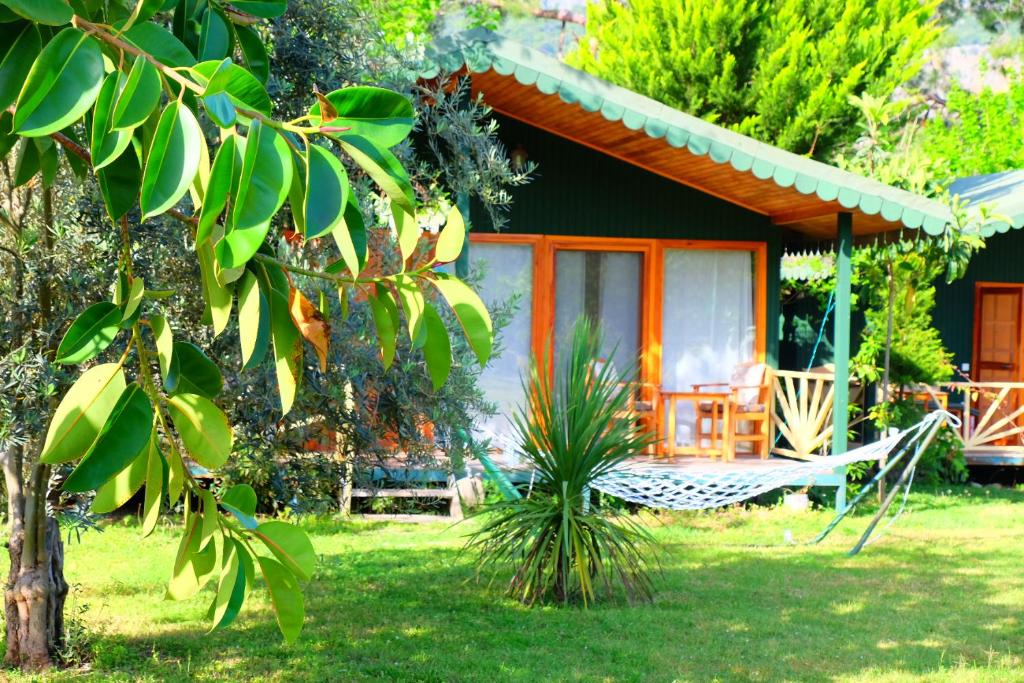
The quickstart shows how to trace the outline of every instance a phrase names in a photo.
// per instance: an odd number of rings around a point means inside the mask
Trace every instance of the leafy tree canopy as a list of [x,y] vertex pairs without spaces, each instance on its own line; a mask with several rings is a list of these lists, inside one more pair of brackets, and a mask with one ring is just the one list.
[[588,6],[586,33],[580,49],[567,57],[569,64],[682,110],[792,151],[826,159],[839,144],[854,140],[858,111],[848,101],[852,94],[888,95],[920,71],[924,51],[941,33],[935,19],[937,0],[826,0],[811,3],[804,0],[739,0],[730,3],[713,0],[630,0],[596,0]]
[[1007,90],[997,92],[987,86],[975,94],[956,85],[950,90],[943,115],[930,119],[921,134],[921,148],[926,156],[942,163],[940,179],[950,180],[960,177],[1024,168],[1024,147],[1020,144],[1024,131],[1024,75],[1011,71]]
[[[310,367],[327,368],[331,325],[325,292],[360,293],[369,304],[384,367],[392,364],[400,334],[423,358],[433,388],[445,384],[452,367],[452,347],[445,320],[458,325],[476,362],[485,364],[492,350],[490,315],[469,285],[435,267],[456,260],[463,247],[466,226],[458,210],[450,209],[436,243],[422,245],[418,194],[395,152],[412,132],[416,114],[408,97],[388,89],[361,85],[314,94],[313,104],[287,119],[276,115],[267,85],[274,80],[265,43],[266,21],[286,12],[285,0],[184,1],[136,0],[68,4],[62,0],[2,0],[0,12],[0,152],[14,173],[6,189],[28,207],[39,189],[52,215],[53,187],[65,172],[96,180],[115,250],[107,292],[87,303],[47,353],[47,361],[83,370],[57,405],[40,448],[15,464],[5,446],[7,484],[31,471],[12,493],[12,567],[9,600],[46,591],[36,568],[55,562],[37,542],[46,536],[43,498],[52,469],[65,470],[64,491],[95,494],[94,512],[113,510],[144,489],[144,534],[152,531],[162,508],[183,505],[186,520],[167,591],[171,598],[189,598],[209,584],[214,588],[209,614],[214,628],[230,624],[259,576],[266,583],[282,634],[290,642],[299,635],[304,613],[301,587],[315,571],[316,557],[306,534],[293,524],[255,519],[256,495],[247,485],[211,492],[195,474],[224,467],[235,450],[235,434],[222,406],[225,383],[218,361],[190,338],[173,318],[175,300],[200,305],[213,336],[237,332],[241,369],[272,368],[280,412],[289,413]],[[144,226],[173,218],[201,273],[200,292],[167,288],[177,264],[160,260]],[[393,234],[375,254],[369,243],[363,200],[348,177],[364,174],[379,191],[379,202]],[[299,243],[322,240],[330,250],[325,260],[298,263],[274,248],[282,234]],[[8,658],[46,662],[45,649],[19,654],[19,622],[8,625]],[[24,617],[26,632],[51,608],[42,600],[7,608]],[[60,239],[44,219],[44,239]]]

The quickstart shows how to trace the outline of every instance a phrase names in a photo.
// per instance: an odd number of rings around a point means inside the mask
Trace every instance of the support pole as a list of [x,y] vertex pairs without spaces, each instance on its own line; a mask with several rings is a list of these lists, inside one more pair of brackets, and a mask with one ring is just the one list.
[[469,237],[469,233],[471,226],[470,208],[471,204],[468,192],[458,192],[456,200],[456,205],[463,218],[465,224],[466,236],[462,250],[455,262],[455,268],[456,276],[461,279],[465,279],[469,274],[469,254],[470,250]]
[[[847,452],[849,385],[850,333],[851,304],[852,248],[853,236],[852,213],[838,213],[837,218],[836,279],[834,325],[834,359],[835,371],[833,405],[832,454],[837,455]],[[842,484],[837,488],[836,503],[837,510],[841,511],[845,508],[846,498],[845,469]]]

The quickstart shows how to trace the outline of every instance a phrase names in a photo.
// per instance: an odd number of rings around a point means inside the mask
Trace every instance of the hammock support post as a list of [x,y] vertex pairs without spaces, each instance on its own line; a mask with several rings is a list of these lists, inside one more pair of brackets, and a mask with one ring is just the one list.
[[[865,484],[849,506],[839,512],[822,532],[808,544],[818,544],[828,536],[831,532],[871,491],[904,457],[913,445],[918,446],[910,464],[904,471],[905,472],[913,467],[930,444],[943,422],[937,418],[930,427],[929,431],[923,440],[917,440],[913,438],[920,435],[920,429],[893,457],[889,458],[874,476]],[[904,481],[905,477],[901,474],[900,481]],[[923,444],[923,448],[919,447]]]
[[938,431],[943,425],[942,421],[936,420],[929,430],[925,438],[918,441],[913,457],[904,469],[899,478],[889,492],[881,506],[863,533],[857,544],[849,551],[848,555],[853,556],[859,553],[870,537],[878,523],[884,516],[893,502],[901,487],[906,486],[915,469],[918,462],[933,441]]

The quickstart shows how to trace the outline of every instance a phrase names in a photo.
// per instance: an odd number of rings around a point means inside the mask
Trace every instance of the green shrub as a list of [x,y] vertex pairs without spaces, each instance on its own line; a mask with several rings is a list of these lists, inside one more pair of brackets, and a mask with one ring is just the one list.
[[519,446],[528,464],[537,471],[530,497],[490,505],[492,516],[467,544],[479,553],[478,567],[482,572],[511,567],[514,572],[507,593],[527,604],[546,601],[589,604],[601,593],[611,593],[618,587],[630,601],[652,597],[649,554],[654,551],[652,537],[636,522],[598,500],[592,503],[590,492],[595,480],[649,445],[654,438],[628,414],[629,379],[621,377],[610,364],[597,362],[601,354],[601,334],[584,318],[574,328],[571,345],[561,356],[553,374],[547,371],[548,363],[533,358],[526,387],[528,403],[515,417]]

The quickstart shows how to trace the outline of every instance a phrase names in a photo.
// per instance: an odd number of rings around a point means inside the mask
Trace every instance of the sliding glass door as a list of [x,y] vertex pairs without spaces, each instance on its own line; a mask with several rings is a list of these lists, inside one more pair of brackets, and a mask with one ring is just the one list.
[[[753,252],[743,250],[681,249],[666,248],[663,252],[662,361],[662,388],[668,391],[690,391],[693,384],[728,382],[736,365],[752,360],[755,356],[757,333],[755,318],[755,261]],[[692,403],[681,403],[676,432],[679,445],[693,445],[694,414]]]
[[497,406],[497,414],[476,425],[484,437],[511,434],[511,417],[522,404],[524,396],[521,386],[521,377],[527,370],[532,347],[534,260],[534,246],[530,244],[473,243],[470,254],[474,265],[483,275],[477,286],[477,291],[489,309],[515,298],[515,308],[507,325],[500,332],[500,353],[490,361],[481,374],[479,385],[486,398]]
[[575,321],[583,315],[599,325],[604,335],[604,361],[611,362],[621,373],[635,371],[641,354],[641,327],[643,267],[643,254],[632,252],[558,249],[555,256],[555,294],[554,345],[556,354],[561,352],[569,342]]
[[[765,245],[756,243],[726,243],[511,235],[476,238],[471,247],[471,259],[485,273],[477,288],[488,306],[517,295],[518,307],[500,336],[501,353],[483,372],[480,385],[487,398],[496,404],[499,415],[480,424],[482,434],[510,434],[509,418],[524,401],[521,382],[532,352],[551,340],[556,355],[566,349],[574,322],[582,315],[600,324],[605,336],[604,359],[621,372],[636,370],[642,381],[666,391],[690,391],[693,384],[729,381],[737,364],[764,357],[765,347],[767,266]],[[691,408],[677,419],[678,445],[691,445],[695,417]]]

